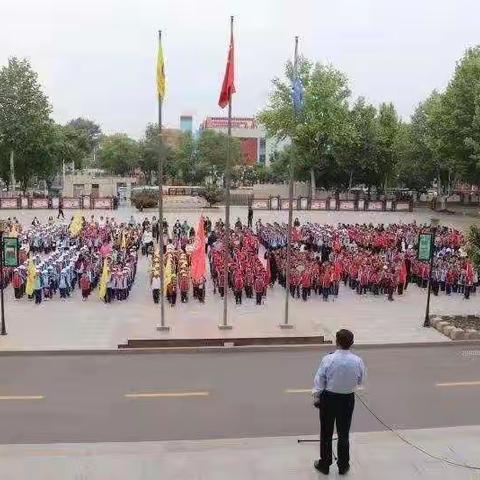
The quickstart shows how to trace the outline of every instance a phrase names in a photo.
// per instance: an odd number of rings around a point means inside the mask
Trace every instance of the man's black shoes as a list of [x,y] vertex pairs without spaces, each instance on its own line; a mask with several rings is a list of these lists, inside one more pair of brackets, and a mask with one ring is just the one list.
[[344,475],[350,470],[350,466],[348,464],[347,466],[340,468],[339,466],[339,475]]
[[329,473],[329,466],[324,464],[321,460],[318,460],[314,461],[314,468],[318,471],[326,475],[330,474]]

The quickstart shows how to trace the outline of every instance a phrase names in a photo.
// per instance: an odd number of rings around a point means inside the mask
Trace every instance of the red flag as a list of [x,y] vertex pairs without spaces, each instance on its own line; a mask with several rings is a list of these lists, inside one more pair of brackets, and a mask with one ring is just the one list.
[[233,31],[232,27],[231,33],[231,37],[224,79],[223,82],[218,103],[221,108],[223,108],[228,105],[231,99],[232,94],[235,93],[234,78],[234,48]]
[[406,266],[405,261],[403,261],[401,266],[400,277],[399,279],[401,284],[405,284],[407,280],[407,270]]
[[204,221],[203,216],[201,216],[197,227],[194,245],[194,249],[192,253],[191,260],[191,276],[193,282],[199,282],[202,277],[205,277],[206,270],[205,257],[205,240]]

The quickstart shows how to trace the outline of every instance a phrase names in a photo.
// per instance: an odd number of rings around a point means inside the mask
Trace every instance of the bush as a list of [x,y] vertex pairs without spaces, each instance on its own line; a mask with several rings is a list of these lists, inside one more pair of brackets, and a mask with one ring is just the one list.
[[131,203],[140,211],[146,208],[152,208],[158,206],[158,196],[155,192],[151,192],[143,191],[144,192],[139,192],[134,195],[132,195],[131,199]]
[[222,197],[222,190],[215,184],[207,184],[202,190],[200,194],[200,196],[204,198],[208,202],[209,206],[210,207],[220,201]]

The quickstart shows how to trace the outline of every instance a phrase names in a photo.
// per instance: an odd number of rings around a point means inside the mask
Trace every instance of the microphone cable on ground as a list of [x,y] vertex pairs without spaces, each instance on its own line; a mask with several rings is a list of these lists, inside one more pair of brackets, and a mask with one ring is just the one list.
[[[364,399],[355,391],[355,395],[370,414],[382,425],[389,431],[396,435],[401,441],[427,456],[431,458],[445,463],[454,466],[473,470],[480,471],[480,466],[476,466],[467,464],[459,463],[437,455],[431,453],[406,438],[398,431],[386,423],[369,407]],[[313,439],[297,439],[297,443],[309,443],[318,442],[321,440]],[[338,437],[333,437],[332,441],[338,440]],[[332,452],[335,458],[336,459],[334,452]]]
[[402,434],[386,423],[374,413],[374,412],[367,404],[362,397],[362,396],[355,392],[355,395],[358,399],[372,416],[382,425],[388,430],[395,434],[401,441],[427,456],[431,458],[448,464],[453,466],[465,468],[473,470],[480,470],[480,466],[476,466],[467,464],[459,463],[437,455],[431,453],[407,439]]

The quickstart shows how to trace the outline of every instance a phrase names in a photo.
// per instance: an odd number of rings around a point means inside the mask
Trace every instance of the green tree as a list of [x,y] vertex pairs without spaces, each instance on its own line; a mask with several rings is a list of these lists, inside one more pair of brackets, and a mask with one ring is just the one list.
[[14,163],[17,178],[21,180],[24,189],[27,185],[31,178],[35,175],[43,175],[49,170],[43,163],[48,156],[46,144],[52,133],[52,123],[50,119],[51,108],[47,96],[43,93],[36,74],[27,60],[13,57],[8,60],[8,64],[0,69],[0,158],[2,162],[0,173],[7,184],[10,182],[9,169],[10,162]]
[[191,184],[198,185],[204,182],[210,171],[210,165],[204,160],[199,160],[197,149],[197,142],[190,133],[184,133],[181,138],[179,146],[175,153],[175,158],[178,180],[185,184],[189,185]]
[[[209,169],[217,175],[224,173],[226,164],[228,144],[228,138],[226,134],[207,129],[201,132],[197,142],[197,158],[199,162],[207,165]],[[241,164],[243,159],[240,146],[240,140],[233,137],[230,140],[230,165],[233,166]]]
[[139,143],[139,157],[137,165],[151,183],[157,183],[158,177],[158,165],[160,148],[162,148],[163,162],[163,171],[164,181],[168,178],[175,179],[177,175],[177,168],[175,160],[175,155],[172,149],[164,144],[160,144],[158,124],[149,123],[146,128],[144,137]]
[[101,167],[111,173],[119,175],[125,175],[129,174],[135,169],[139,162],[140,156],[140,149],[138,143],[133,139],[124,134],[116,134],[103,137],[100,143],[99,152],[99,163]]
[[380,189],[385,191],[390,182],[393,180],[393,175],[395,171],[395,150],[394,148],[397,134],[398,134],[400,122],[393,103],[382,103],[379,108],[377,120],[378,125],[377,129],[378,135],[378,171],[380,177],[377,181],[377,185]]
[[267,106],[258,116],[260,123],[264,125],[269,136],[281,139],[291,138],[296,145],[295,170],[297,179],[310,179],[313,193],[317,182],[324,186],[329,186],[333,180],[331,170],[343,145],[352,133],[349,118],[348,100],[350,93],[346,76],[331,65],[314,64],[301,57],[298,63],[298,71],[304,87],[304,96],[303,107],[297,115],[294,111],[291,96],[291,87],[293,76],[293,64],[289,61],[286,66],[286,80],[274,79],[272,92]]
[[349,113],[350,135],[338,148],[337,160],[340,168],[344,170],[344,174],[339,176],[341,180],[342,178],[348,182],[345,186],[350,190],[355,185],[360,184],[364,184],[368,187],[378,184],[380,173],[380,168],[378,164],[379,156],[377,111],[375,107],[367,103],[362,96],[355,103]]
[[100,126],[91,120],[80,117],[79,118],[73,119],[68,122],[66,126],[69,127],[78,132],[84,137],[86,138],[88,149],[88,153],[92,153],[95,148],[98,147],[102,135],[102,131]]
[[449,172],[457,178],[472,183],[480,183],[480,54],[480,45],[467,50],[462,59],[458,62],[453,76],[441,98],[441,102],[437,111],[437,152],[442,160],[447,161],[452,167]]

